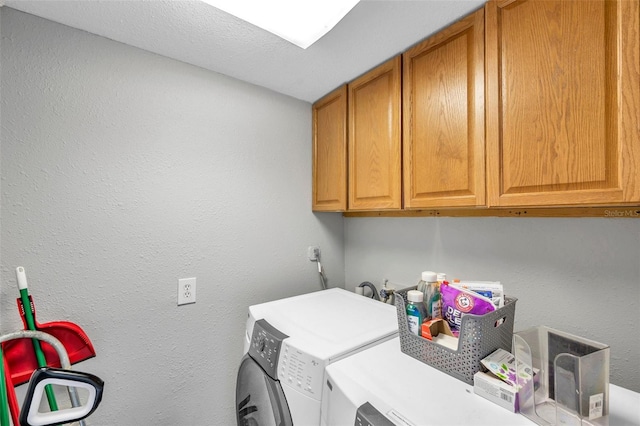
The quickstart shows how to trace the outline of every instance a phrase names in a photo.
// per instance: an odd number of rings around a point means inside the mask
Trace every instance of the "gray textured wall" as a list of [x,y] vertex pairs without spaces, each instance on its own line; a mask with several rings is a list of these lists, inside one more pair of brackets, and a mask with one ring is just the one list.
[[[378,284],[383,277],[412,286],[423,269],[436,269],[463,278],[502,280],[509,294],[517,296],[516,330],[542,323],[611,344],[612,382],[640,392],[640,344],[637,338],[640,292],[640,221],[624,219],[517,219],[501,218],[345,219],[338,214],[311,214],[311,116],[308,104],[187,65],[3,7],[1,11],[1,43],[0,226],[1,231],[0,332],[20,327],[13,299],[17,294],[14,267],[25,266],[41,321],[70,320],[82,325],[94,342],[99,356],[76,366],[105,378],[108,389],[102,406],[90,419],[90,425],[139,424],[175,425],[233,424],[233,394],[247,305],[320,289],[315,268],[306,258],[306,246],[320,244],[331,285],[350,288],[367,279]],[[198,302],[192,306],[175,307],[177,278],[198,277]]]
[[515,331],[538,325],[545,325],[609,344],[611,348],[611,382],[640,392],[640,341],[637,333],[640,315],[640,221],[635,219],[586,218],[574,219],[528,218],[350,218],[345,220],[345,247],[346,287],[351,287],[366,279],[378,284],[384,277],[395,283],[416,285],[423,270],[445,272],[451,278],[502,281],[507,294],[517,297]]
[[[0,331],[8,332],[21,326],[14,302],[17,293],[14,267],[24,265],[41,321],[70,320],[82,326],[93,341],[99,356],[76,367],[100,375],[106,382],[106,395],[100,408],[89,420],[91,425],[181,425],[234,424],[235,373],[243,350],[243,334],[248,305],[320,289],[316,266],[306,258],[307,245],[320,245],[331,286],[344,286],[343,219],[337,214],[314,215],[311,211],[311,105],[213,73],[3,7],[1,11],[2,46],[1,233]],[[177,279],[197,276],[197,304],[176,307]]]

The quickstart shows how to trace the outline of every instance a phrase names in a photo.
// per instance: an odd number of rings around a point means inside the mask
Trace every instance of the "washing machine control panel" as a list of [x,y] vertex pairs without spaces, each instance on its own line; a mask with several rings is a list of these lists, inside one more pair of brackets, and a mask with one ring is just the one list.
[[300,392],[317,400],[321,400],[323,378],[325,365],[323,361],[297,348],[293,339],[288,339],[283,342],[278,369],[278,378],[281,382],[295,389]]
[[255,322],[251,341],[249,349],[249,354],[265,371],[273,380],[277,379],[277,372],[278,358],[283,340],[289,337],[278,330],[265,320],[262,319]]

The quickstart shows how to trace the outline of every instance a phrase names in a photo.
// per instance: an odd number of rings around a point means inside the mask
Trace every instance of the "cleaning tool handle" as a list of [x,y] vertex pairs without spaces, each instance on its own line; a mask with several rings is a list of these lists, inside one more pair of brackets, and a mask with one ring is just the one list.
[[[26,323],[27,325],[27,329],[33,331],[37,331],[35,323],[35,319],[31,307],[31,301],[29,297],[28,289],[20,289],[20,298],[22,303],[25,316]],[[38,342],[39,347],[39,343],[37,340],[34,342]]]
[[19,411],[20,411],[17,398],[7,360],[6,352],[3,353],[4,359],[4,366],[3,366],[6,385],[7,392],[7,396],[9,408],[13,425],[19,425]]
[[[20,266],[16,268],[16,275],[20,294],[28,329],[34,331],[36,331],[35,321],[32,313],[31,304],[29,298],[28,287],[25,270]],[[34,340],[35,343],[40,341]]]
[[0,368],[0,426],[10,426],[7,391],[5,375],[4,364],[4,359],[1,346],[0,344],[0,363],[2,363],[2,368]]
[[[95,411],[102,398],[104,383],[101,379],[92,374],[52,368],[43,368],[35,371],[30,381],[20,419],[20,425],[35,426],[49,424],[61,424],[83,419]],[[58,385],[73,388],[82,388],[86,390],[87,395],[87,401],[85,405],[42,414],[39,410],[43,389],[52,385]]]
[[[28,290],[26,275],[24,268],[20,266],[16,268],[16,275],[22,303],[25,314],[25,318],[27,322],[28,329],[32,331],[36,331],[35,321],[32,313]],[[38,339],[32,339],[34,349],[37,361],[39,367],[47,367],[47,362]],[[53,389],[51,386],[46,386],[46,392],[47,398],[51,411],[57,411],[58,408]]]
[[18,286],[19,290],[26,290],[28,287],[27,283],[26,274],[24,269],[25,268],[20,266],[16,268],[16,275],[18,283]]

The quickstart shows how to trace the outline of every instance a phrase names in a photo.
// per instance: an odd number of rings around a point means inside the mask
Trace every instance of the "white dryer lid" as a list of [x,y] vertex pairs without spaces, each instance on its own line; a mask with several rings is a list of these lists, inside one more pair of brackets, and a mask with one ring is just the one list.
[[374,342],[387,339],[397,334],[398,330],[396,307],[338,288],[325,290],[251,306],[248,311],[254,320],[264,319],[280,331],[291,337],[291,343],[301,350],[316,357],[330,362],[351,352],[367,346]]

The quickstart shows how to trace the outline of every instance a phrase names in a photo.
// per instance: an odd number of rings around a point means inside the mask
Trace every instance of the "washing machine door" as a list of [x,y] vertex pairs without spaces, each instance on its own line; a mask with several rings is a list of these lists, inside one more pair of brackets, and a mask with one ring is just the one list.
[[236,388],[236,402],[237,426],[289,426],[293,425],[288,405],[283,391],[279,381],[269,376],[251,356],[247,354],[243,358],[238,372]]

